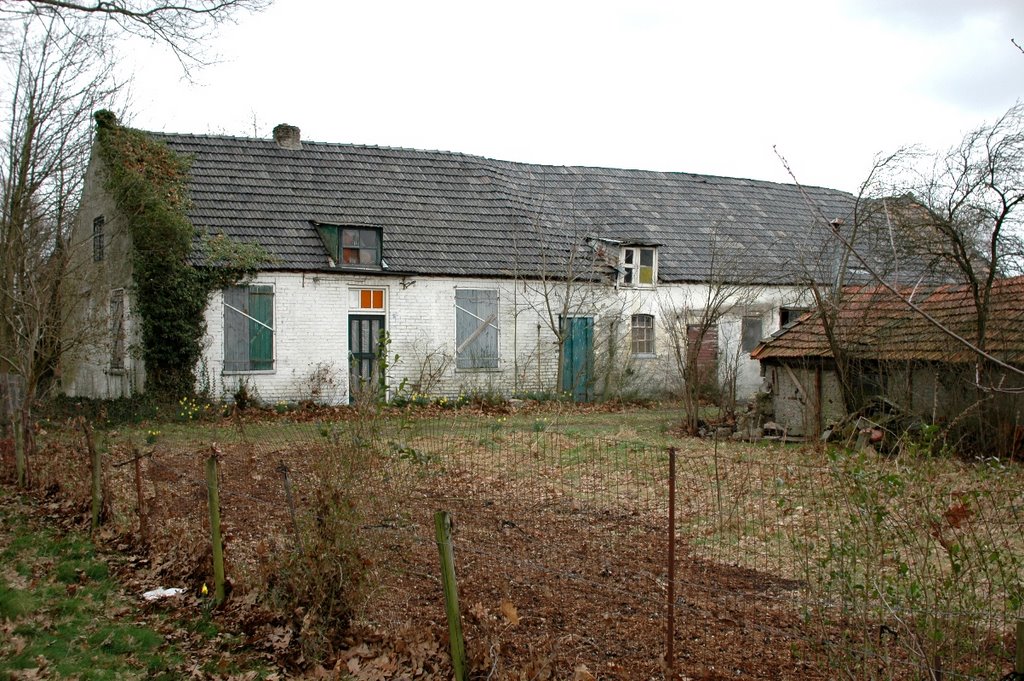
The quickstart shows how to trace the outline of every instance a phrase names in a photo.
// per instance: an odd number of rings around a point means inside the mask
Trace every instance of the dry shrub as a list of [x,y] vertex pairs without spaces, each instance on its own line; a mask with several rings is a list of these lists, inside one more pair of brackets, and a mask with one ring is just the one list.
[[358,532],[361,515],[354,496],[360,488],[356,480],[369,464],[370,455],[362,447],[348,442],[327,442],[318,453],[317,485],[309,492],[308,504],[299,520],[294,550],[275,552],[265,563],[268,600],[272,606],[292,618],[292,627],[298,633],[303,655],[308,660],[327,659],[340,649],[341,639],[346,632],[354,611],[365,593],[368,563],[361,548]]

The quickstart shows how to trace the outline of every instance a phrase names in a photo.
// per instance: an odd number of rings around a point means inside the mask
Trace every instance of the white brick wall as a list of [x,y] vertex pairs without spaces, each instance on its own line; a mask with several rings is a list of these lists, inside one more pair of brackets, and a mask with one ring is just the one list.
[[[558,346],[546,320],[546,305],[540,287],[522,282],[416,276],[407,278],[325,273],[261,273],[252,283],[274,285],[275,367],[271,372],[223,373],[224,311],[222,295],[215,293],[208,308],[203,360],[197,369],[200,387],[208,386],[214,396],[230,398],[243,380],[265,401],[313,399],[341,404],[348,400],[348,315],[354,311],[349,307],[349,291],[354,288],[383,288],[386,292],[385,326],[391,338],[389,356],[399,355],[398,363],[392,363],[388,384],[393,391],[405,379],[408,391],[423,390],[435,395],[455,395],[461,392],[494,391],[506,393],[554,389]],[[576,313],[583,317],[588,309],[595,318],[595,373],[599,386],[613,381],[636,394],[661,394],[673,379],[675,371],[671,345],[662,321],[675,310],[703,299],[702,285],[669,286],[663,285],[654,290],[598,289]],[[499,302],[499,367],[495,370],[458,371],[455,367],[455,288],[498,290]],[[788,304],[797,298],[795,289],[764,290],[728,314],[720,324],[720,350],[725,353],[739,344],[740,320],[744,314],[761,314],[766,335],[777,329],[779,304]],[[630,317],[634,314],[652,314],[656,320],[656,357],[632,358],[630,351]],[[741,357],[738,369],[739,396],[749,398],[761,383],[757,363]],[[423,385],[423,368],[429,355],[437,367],[442,356],[452,359],[433,386]],[[328,380],[315,395],[313,377],[319,368]],[[612,358],[608,360],[613,335],[618,340]],[[620,319],[613,334],[610,319]]]

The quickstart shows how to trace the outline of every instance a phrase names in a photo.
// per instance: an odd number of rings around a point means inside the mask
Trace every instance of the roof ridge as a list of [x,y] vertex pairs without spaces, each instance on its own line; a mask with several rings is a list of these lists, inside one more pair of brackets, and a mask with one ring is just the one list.
[[[548,164],[493,158],[481,155],[455,151],[346,142],[327,142],[303,139],[301,144],[315,147],[333,149],[353,149],[421,154],[437,154],[493,168],[500,171],[519,170],[534,168],[539,169],[562,170],[580,174],[597,172],[618,173],[637,173],[647,175],[661,175],[675,177],[689,177],[700,181],[713,180],[725,183],[751,183],[755,185],[820,190],[837,194],[852,196],[849,192],[833,188],[792,182],[788,183],[754,178],[698,173],[688,171],[662,170],[605,166],[571,165]],[[221,140],[251,143],[267,146],[277,146],[273,138],[250,137],[225,134],[211,134],[166,132],[141,130],[141,132],[158,137],[186,138],[196,140]],[[502,164],[510,167],[494,168],[494,164]]]

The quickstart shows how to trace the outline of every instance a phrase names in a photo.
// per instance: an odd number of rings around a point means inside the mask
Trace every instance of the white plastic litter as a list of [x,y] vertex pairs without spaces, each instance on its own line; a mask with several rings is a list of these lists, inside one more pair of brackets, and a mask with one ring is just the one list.
[[142,597],[148,601],[153,601],[169,597],[178,596],[184,592],[183,588],[174,587],[170,588],[159,588],[145,592]]

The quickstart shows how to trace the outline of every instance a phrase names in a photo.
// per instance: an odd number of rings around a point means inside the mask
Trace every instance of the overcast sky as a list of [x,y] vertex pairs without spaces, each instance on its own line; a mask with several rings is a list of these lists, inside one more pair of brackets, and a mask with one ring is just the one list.
[[708,2],[516,0],[512,2],[456,1],[279,0],[268,10],[221,29],[213,46],[221,61],[196,73],[196,83],[185,82],[172,55],[158,48],[136,47],[131,123],[150,130],[268,137],[277,122],[298,125],[307,140],[455,151],[501,159],[551,164],[639,168],[790,181],[773,147],[787,158],[800,182],[855,191],[877,153],[916,143],[939,148],[954,144],[966,131],[999,116],[1024,94],[1024,56],[1010,41],[1024,44],[1024,0],[844,0]]

